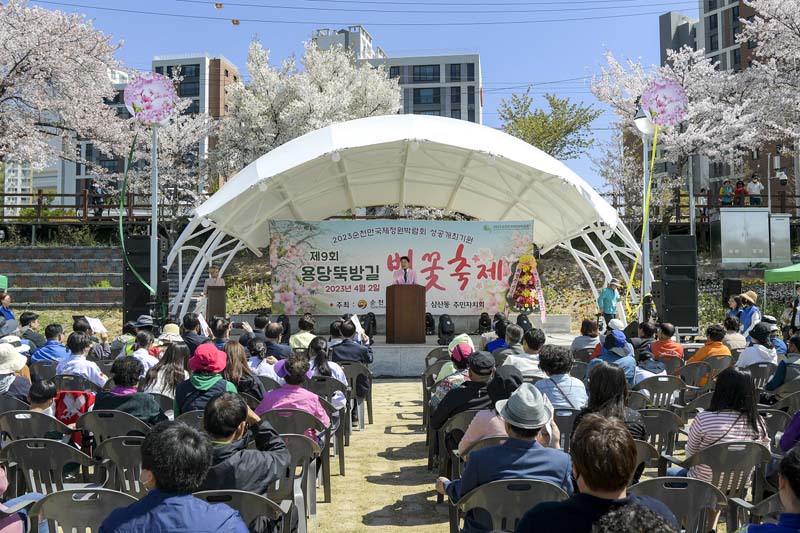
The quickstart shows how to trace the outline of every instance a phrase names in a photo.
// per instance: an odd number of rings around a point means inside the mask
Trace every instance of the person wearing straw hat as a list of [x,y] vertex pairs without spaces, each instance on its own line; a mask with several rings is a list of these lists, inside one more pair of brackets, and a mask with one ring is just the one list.
[[[505,479],[534,479],[552,483],[571,495],[573,489],[571,476],[572,468],[569,455],[559,450],[544,447],[536,440],[540,430],[553,419],[553,408],[544,398],[539,390],[530,383],[524,383],[506,400],[499,400],[494,406],[504,422],[509,438],[504,444],[471,452],[461,479],[451,481],[443,476],[436,480],[436,489],[439,493],[448,495],[453,503],[478,486],[494,481]],[[464,532],[488,531],[471,511],[465,518]]]
[[620,298],[619,289],[621,285],[619,280],[613,277],[609,282],[607,287],[603,289],[598,297],[597,302],[599,310],[603,314],[606,325],[617,316],[617,308]]
[[22,401],[27,402],[27,398],[30,387],[30,381],[16,374],[25,367],[27,363],[27,357],[12,344],[4,342],[0,344],[0,394],[10,396]]
[[762,319],[761,310],[756,306],[757,300],[757,294],[751,290],[740,295],[743,304],[743,308],[740,317],[740,333],[745,336],[748,342],[751,342],[751,338],[750,334],[752,330]]

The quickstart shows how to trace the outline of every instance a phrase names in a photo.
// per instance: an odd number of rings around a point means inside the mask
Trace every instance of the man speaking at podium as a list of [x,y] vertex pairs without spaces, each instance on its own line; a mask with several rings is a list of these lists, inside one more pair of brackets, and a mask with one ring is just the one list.
[[407,256],[402,256],[400,259],[401,268],[395,271],[393,275],[394,285],[411,285],[416,284],[416,272],[409,268],[410,261]]

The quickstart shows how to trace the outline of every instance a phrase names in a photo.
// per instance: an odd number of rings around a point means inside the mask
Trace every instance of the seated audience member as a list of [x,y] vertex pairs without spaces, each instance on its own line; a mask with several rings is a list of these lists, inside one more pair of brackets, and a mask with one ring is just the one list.
[[313,331],[315,326],[315,322],[312,316],[307,314],[299,319],[298,324],[299,331],[291,336],[289,341],[289,345],[291,349],[300,348],[307,348],[312,339],[316,336]]
[[655,358],[674,357],[679,357],[683,359],[684,355],[682,343],[673,340],[675,333],[675,327],[669,323],[662,323],[658,325],[658,340],[652,343],[650,347]]
[[261,382],[249,367],[245,350],[238,342],[229,340],[225,343],[224,348],[227,358],[226,366],[223,372],[223,378],[234,385],[239,393],[245,393],[251,396],[260,402],[263,398],[265,392],[263,384]]
[[572,342],[569,350],[573,353],[580,350],[590,348],[595,348],[600,342],[598,325],[596,320],[588,319],[584,319],[581,324],[580,333]]
[[724,326],[713,324],[706,329],[707,342],[690,358],[686,362],[686,364],[700,362],[704,361],[710,357],[727,356],[731,356],[730,348],[723,343],[727,333]]
[[634,504],[630,504],[618,508],[607,513],[594,524],[591,531],[595,533],[643,532],[650,533],[679,533],[671,523],[662,515],[644,506]]
[[145,373],[148,371],[160,361],[149,353],[154,343],[154,338],[152,333],[147,330],[142,330],[137,333],[135,340],[134,349],[130,356],[135,358],[141,362]]
[[787,452],[780,462],[778,473],[778,496],[783,507],[783,512],[779,515],[778,524],[768,523],[757,525],[750,525],[738,530],[738,533],[788,533],[800,531],[800,447],[794,447]]
[[729,316],[724,319],[723,325],[726,331],[726,334],[722,342],[731,350],[744,350],[748,345],[746,338],[739,331],[741,326],[739,320],[736,316]]
[[635,386],[646,379],[656,376],[666,376],[667,374],[665,364],[654,359],[652,353],[646,350],[638,352],[637,357],[637,367],[636,365],[633,385]]
[[[213,447],[213,457],[211,466],[205,479],[198,490],[240,490],[267,496],[274,487],[276,481],[282,477],[291,462],[289,451],[283,439],[267,421],[261,419],[251,410],[240,396],[229,393],[224,393],[210,400],[204,411],[203,423],[205,431],[209,434]],[[259,517],[250,526],[250,532],[270,532],[276,524],[270,524],[269,519]],[[256,448],[248,448],[253,442]]]
[[283,384],[283,379],[276,374],[275,367],[277,360],[273,357],[267,355],[267,344],[259,338],[254,338],[248,344],[247,349],[251,356],[248,360],[248,364],[253,373],[257,376],[265,376],[272,379],[279,384]]
[[31,351],[43,347],[47,340],[39,331],[40,326],[38,321],[39,315],[33,312],[25,311],[20,315],[19,324],[21,328],[20,331],[20,337],[31,343]]
[[438,431],[450,417],[460,412],[470,409],[484,409],[490,406],[491,402],[486,389],[487,384],[493,376],[495,367],[493,358],[489,352],[478,351],[470,355],[468,364],[469,380],[465,381],[459,388],[454,389],[448,393],[431,413],[429,422],[433,430]]
[[59,363],[56,369],[56,373],[60,375],[65,374],[77,375],[85,378],[102,388],[108,379],[95,362],[87,360],[87,356],[91,348],[91,342],[87,334],[75,331],[67,338],[67,347],[71,355]]
[[169,345],[158,363],[148,370],[140,385],[143,392],[160,394],[174,399],[177,386],[190,378],[188,361],[190,357],[189,348],[182,341]]
[[[342,324],[341,329],[344,340],[340,343],[331,349],[332,354],[331,360],[338,363],[348,361],[359,362],[369,366],[373,361],[373,353],[371,348],[367,345],[358,344],[354,339],[357,333],[354,323],[349,320]],[[361,398],[366,397],[370,387],[369,380],[363,376],[359,376],[355,385],[355,390],[356,396]]]
[[764,315],[761,322],[768,324],[770,329],[770,339],[779,357],[786,355],[788,349],[786,344],[781,337],[781,329],[776,318],[770,315]]
[[735,364],[736,367],[745,368],[753,364],[767,362],[778,365],[778,360],[776,350],[770,338],[770,328],[769,324],[760,322],[751,329],[750,334],[752,344],[743,350]]
[[227,381],[221,376],[227,365],[227,354],[217,349],[215,345],[209,341],[197,347],[194,354],[189,360],[189,367],[192,373],[190,379],[181,383],[176,387],[174,416],[177,418],[180,414],[195,410],[203,410],[210,399],[224,392],[238,392],[234,384]]
[[625,348],[628,355],[634,358],[634,350],[632,344],[627,339],[624,334],[625,324],[619,319],[614,318],[608,322],[605,334],[600,336],[600,342],[598,343],[590,357],[590,361],[600,356],[603,350],[605,340],[612,331],[620,331],[625,339]]
[[114,339],[110,344],[110,357],[115,358],[121,355],[129,355],[134,351],[135,338],[137,333],[137,329],[134,322],[128,322],[124,323],[122,330],[122,334]]
[[341,331],[342,320],[334,320],[329,327],[329,337],[328,346],[332,347],[342,342],[343,338]]
[[182,324],[182,336],[185,343],[189,349],[192,356],[197,348],[197,347],[209,340],[205,335],[201,334],[201,325],[197,313],[188,313],[183,317]]
[[[759,442],[768,446],[770,441],[766,426],[758,411],[756,390],[750,372],[733,366],[724,370],[717,376],[715,389],[711,399],[709,409],[699,412],[690,427],[686,449],[687,458],[700,452],[713,444],[735,441],[748,441]],[[692,477],[708,482],[712,482],[712,473],[710,467],[703,465],[698,465],[687,469],[679,467],[668,467],[667,475]]]
[[120,357],[114,361],[111,370],[114,386],[110,391],[103,390],[96,395],[94,410],[114,410],[127,413],[148,424],[152,425],[167,419],[156,400],[150,394],[143,392],[138,392],[140,377],[143,373],[142,363],[135,357]]
[[505,334],[506,347],[497,348],[491,352],[493,357],[495,357],[495,362],[496,366],[501,366],[509,355],[524,353],[524,349],[521,343],[524,331],[521,327],[515,324],[509,324],[506,328],[506,336]]
[[[301,387],[307,378],[306,374],[310,368],[309,360],[305,356],[299,355],[292,355],[285,363],[286,372],[285,383],[282,387],[267,392],[255,412],[259,415],[271,410],[280,409],[298,409],[311,414],[317,418],[327,427],[331,426],[331,421],[318,396],[312,392]],[[309,436],[316,436],[316,432],[310,429]]]
[[139,479],[149,491],[142,499],[125,507],[114,510],[100,527],[100,533],[132,533],[136,532],[201,531],[248,533],[248,528],[241,518],[238,512],[223,504],[210,504],[193,496],[207,475],[212,462],[213,447],[207,436],[181,422],[160,422],[145,438],[141,447],[142,470]]
[[[495,350],[508,347],[506,339],[506,334],[508,323],[503,315],[499,313],[495,315],[495,321],[493,327],[496,338],[485,345],[485,350],[491,353]],[[498,314],[500,317],[498,320]]]
[[795,335],[788,340],[788,347],[787,358],[780,361],[774,374],[765,386],[765,390],[771,392],[777,390],[780,386],[793,380],[800,376],[800,335]]
[[604,340],[603,349],[599,357],[590,361],[587,367],[587,374],[591,373],[593,367],[601,362],[605,362],[613,364],[622,368],[626,377],[629,386],[632,386],[635,374],[636,362],[633,356],[627,352],[625,335],[619,330],[610,330]]
[[224,351],[224,345],[229,339],[229,335],[231,326],[231,322],[224,318],[218,317],[219,318],[214,318],[209,326],[213,336],[213,341],[217,349]]
[[265,329],[270,323],[269,315],[259,314],[255,316],[252,329],[247,322],[243,322],[243,328],[245,331],[238,339],[239,343],[246,348],[248,344],[252,339],[257,338],[263,341],[266,341]]
[[108,342],[108,333],[100,333],[100,339],[93,337],[94,334],[88,321],[84,317],[80,317],[75,319],[72,326],[73,332],[83,333],[88,337],[91,344],[89,353],[87,354],[98,360],[105,360],[110,359],[110,345]]
[[52,361],[59,362],[69,357],[69,353],[63,344],[63,329],[61,325],[57,324],[50,324],[45,329],[45,333],[46,341],[44,345],[33,352],[31,356],[31,363],[43,361]]
[[[342,368],[335,362],[329,361],[328,354],[328,344],[323,337],[315,337],[309,345],[307,354],[309,358],[311,372],[313,376],[319,376],[330,377],[342,383],[346,388],[348,384],[347,378]],[[340,391],[336,391],[331,398],[331,404],[338,410],[343,409],[346,405],[346,396]]]
[[459,442],[458,451],[462,455],[476,442],[483,439],[493,437],[507,437],[505,423],[495,408],[498,401],[508,399],[514,391],[516,391],[523,382],[523,376],[516,367],[504,365],[498,368],[486,387],[487,393],[490,399],[490,405],[485,409],[478,411]]
[[28,393],[27,402],[30,406],[30,410],[43,413],[55,418],[55,399],[58,393],[57,387],[52,381],[46,380],[36,380],[31,385]]
[[588,399],[584,382],[570,375],[573,364],[573,359],[569,349],[565,347],[547,345],[541,350],[539,366],[548,378],[537,381],[535,385],[550,401],[555,408],[565,409],[582,409],[586,404]]
[[579,491],[563,502],[543,502],[528,510],[516,527],[516,533],[531,533],[543,531],[560,531],[572,533],[591,533],[593,525],[610,511],[632,504],[648,508],[665,518],[673,528],[678,529],[677,520],[670,510],[661,502],[646,496],[627,496],[627,489],[637,467],[637,450],[631,434],[619,418],[593,414],[584,417],[573,433],[570,450],[573,474]]
[[266,347],[266,356],[274,358],[276,360],[283,360],[292,355],[293,351],[290,346],[281,343],[281,338],[283,334],[283,326],[278,322],[272,322],[265,327]]
[[453,338],[448,345],[448,353],[450,356],[450,360],[442,366],[436,377],[435,383],[438,383],[444,379],[460,370],[464,370],[466,367],[466,358],[468,355],[462,349],[459,353],[459,359],[463,362],[463,366],[457,368],[453,356],[455,348],[460,344],[465,343],[469,346],[469,353],[475,351],[474,345],[470,335],[463,333]]
[[431,395],[430,406],[434,411],[443,398],[451,391],[463,385],[469,378],[468,364],[469,358],[474,352],[471,346],[464,342],[454,346],[451,352],[451,359],[453,363],[454,372],[440,380],[436,385]]
[[638,325],[638,337],[631,339],[631,343],[634,349],[634,356],[638,355],[641,351],[651,351],[651,344],[655,342],[656,326],[649,322],[643,322]]
[[792,449],[800,440],[800,410],[793,415],[793,416],[783,433],[779,442],[780,449],[785,453]]
[[27,358],[10,344],[6,343],[0,343],[0,394],[12,397],[24,402],[28,402],[28,393],[32,382],[17,374],[27,365]]
[[[524,333],[523,338],[523,352],[515,354],[509,353],[502,364],[514,366],[518,368],[525,377],[545,377],[544,373],[540,368],[540,350],[544,347],[546,340],[545,334],[541,329],[533,328]],[[509,326],[508,330],[511,331],[513,327]],[[510,340],[513,337],[507,336]],[[519,326],[513,326],[520,329]]]
[[[496,406],[509,437],[505,444],[471,452],[461,479],[451,481],[443,476],[436,480],[436,490],[441,494],[447,494],[453,503],[475,488],[493,481],[512,478],[538,479],[554,484],[568,493],[572,492],[570,457],[563,452],[543,447],[536,439],[540,429],[553,419],[553,408],[545,404],[544,396],[530,383],[523,383],[508,399],[498,401]],[[464,532],[486,532],[492,529],[480,522],[479,513],[469,512],[465,518]]]
[[646,440],[647,436],[646,428],[642,418],[638,411],[631,409],[626,405],[629,393],[628,384],[623,371],[620,367],[601,361],[589,372],[588,395],[588,401],[587,405],[576,418],[574,427],[577,427],[581,419],[588,414],[599,414],[605,417],[616,417],[624,422],[634,439],[641,440]]

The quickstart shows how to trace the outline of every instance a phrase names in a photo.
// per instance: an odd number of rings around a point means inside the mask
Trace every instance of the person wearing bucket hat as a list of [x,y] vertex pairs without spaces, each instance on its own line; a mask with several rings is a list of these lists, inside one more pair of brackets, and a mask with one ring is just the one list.
[[636,362],[633,356],[628,353],[627,342],[624,334],[618,330],[612,330],[606,337],[603,344],[603,349],[599,357],[590,361],[587,367],[587,376],[591,371],[601,360],[618,366],[624,370],[629,386],[633,386],[633,382],[636,368]]
[[[559,450],[544,447],[536,440],[539,430],[553,419],[553,409],[545,400],[539,390],[529,383],[523,383],[508,399],[497,401],[496,408],[503,421],[509,438],[504,444],[475,451],[471,453],[461,479],[452,481],[444,477],[437,478],[436,490],[450,497],[451,502],[456,503],[464,495],[479,486],[502,479],[536,479],[554,484],[569,494],[573,491],[571,476],[572,469],[569,455]],[[464,532],[487,531],[469,512],[465,518]]]
[[597,299],[597,303],[600,313],[602,313],[606,324],[617,317],[617,308],[620,297],[619,291],[620,285],[620,281],[613,277],[609,282],[607,287],[603,289]]
[[758,297],[756,293],[751,290],[739,295],[743,305],[739,318],[740,324],[740,333],[745,336],[748,342],[751,342],[751,331],[762,319],[762,315],[760,309],[756,306]]
[[[435,410],[443,398],[451,391],[459,387],[469,379],[468,366],[468,361],[470,356],[474,351],[470,344],[464,342],[454,346],[451,352],[451,359],[450,364],[453,371],[445,376],[437,383],[431,396],[430,405],[432,410]],[[443,375],[441,371],[437,377]]]
[[735,366],[741,368],[746,368],[751,365],[756,363],[767,362],[777,365],[778,361],[777,353],[770,337],[771,331],[770,325],[764,322],[759,322],[750,331],[752,345],[741,352]]
[[238,392],[234,384],[227,381],[221,375],[227,364],[227,356],[225,352],[218,350],[211,340],[199,345],[189,360],[189,367],[192,373],[190,379],[181,383],[176,387],[175,396],[175,419],[182,413],[196,410],[203,410],[210,399],[224,392]]
[[495,360],[488,351],[478,351],[471,354],[468,361],[468,379],[459,387],[454,389],[447,393],[435,409],[432,409],[429,423],[434,430],[438,431],[450,417],[460,412],[470,409],[482,409],[491,405],[486,389],[487,384],[493,376],[495,368]]
[[31,383],[23,377],[16,375],[27,365],[27,358],[10,343],[0,343],[0,394],[10,396],[22,401],[27,402],[27,397]]

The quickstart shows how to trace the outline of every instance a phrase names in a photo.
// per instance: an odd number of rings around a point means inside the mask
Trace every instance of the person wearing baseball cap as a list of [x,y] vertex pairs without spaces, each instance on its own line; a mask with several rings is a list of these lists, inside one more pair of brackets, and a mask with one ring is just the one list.
[[210,399],[224,392],[238,392],[234,384],[227,381],[221,375],[226,366],[227,360],[226,353],[216,348],[212,341],[208,341],[198,346],[194,354],[189,360],[189,366],[192,373],[190,379],[181,383],[176,387],[175,396],[175,418],[183,413],[195,410],[203,410]]
[[491,380],[495,369],[495,360],[489,352],[483,351],[475,351],[468,358],[468,379],[459,387],[454,389],[447,393],[435,409],[431,411],[430,423],[433,430],[438,431],[450,417],[460,412],[471,409],[484,409],[492,404],[486,389],[487,383]]
[[769,315],[764,315],[761,321],[769,325],[770,329],[770,338],[776,350],[778,356],[781,357],[786,355],[788,351],[788,347],[781,337],[781,328],[776,317]]
[[[612,331],[618,331],[624,334],[625,324],[619,319],[615,318],[607,322],[607,328],[605,334],[600,336],[600,342],[595,347],[589,359],[592,360],[600,356],[603,350],[605,339]],[[632,357],[634,357],[634,349],[632,344],[626,340],[626,352]]]
[[603,349],[600,356],[590,361],[587,367],[587,375],[589,375],[593,367],[600,361],[602,361],[619,366],[624,370],[629,386],[633,387],[636,367],[636,362],[633,356],[628,351],[625,335],[620,330],[612,330],[606,337],[603,344]]
[[28,401],[27,397],[31,385],[30,381],[16,374],[26,367],[27,359],[25,355],[10,343],[4,342],[0,344],[0,394],[10,396],[24,402]]
[[608,286],[603,289],[597,299],[597,303],[600,313],[602,313],[607,324],[617,316],[617,308],[620,298],[619,289],[621,285],[619,280],[612,277],[608,284]]
[[[437,376],[437,382],[434,390],[431,396],[430,404],[431,410],[435,410],[441,401],[450,391],[459,387],[468,379],[468,361],[470,356],[474,351],[473,344],[463,341],[447,347],[450,349],[450,361],[444,365]],[[459,335],[460,338],[468,335]]]
[[758,297],[754,291],[748,291],[739,295],[743,305],[739,318],[740,322],[740,333],[745,336],[748,343],[751,342],[751,331],[762,319],[762,315],[760,310],[756,305]]
[[753,364],[767,362],[778,365],[778,357],[774,346],[770,338],[771,330],[770,325],[764,322],[760,322],[752,328],[751,332],[752,344],[741,353],[735,365],[736,367],[745,368]]
[[[495,407],[504,424],[509,438],[504,444],[471,452],[461,479],[451,481],[444,477],[438,477],[435,489],[441,494],[447,494],[454,503],[475,488],[490,482],[505,479],[534,479],[548,482],[563,489],[569,495],[573,490],[571,474],[572,470],[570,457],[562,451],[542,446],[537,440],[540,430],[553,419],[553,408],[544,398],[539,390],[530,383],[523,383],[508,399],[498,401]],[[475,532],[488,530],[474,515],[468,512],[463,531]]]

